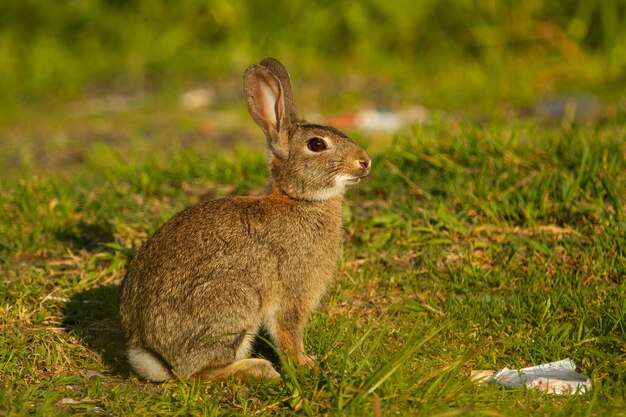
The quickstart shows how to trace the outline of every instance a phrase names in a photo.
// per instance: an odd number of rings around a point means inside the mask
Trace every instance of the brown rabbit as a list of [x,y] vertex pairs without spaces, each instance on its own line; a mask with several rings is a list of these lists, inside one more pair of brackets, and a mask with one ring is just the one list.
[[299,364],[314,365],[315,360],[304,352],[303,333],[306,322],[330,283],[339,254],[342,231],[342,200],[346,185],[357,183],[370,172],[370,159],[366,152],[345,135],[333,128],[311,124],[297,119],[290,77],[283,65],[275,59],[267,58],[258,65],[251,65],[244,73],[244,88],[250,115],[263,130],[269,143],[271,187],[267,195],[225,198],[201,203],[176,214],[146,241],[130,264],[122,286],[119,312],[129,363],[141,377],[154,381],[166,380],[176,374],[183,378],[198,377],[209,380],[218,380],[233,376],[244,378],[270,378],[280,376],[268,360],[248,358],[254,337],[261,326],[265,327],[278,350]]

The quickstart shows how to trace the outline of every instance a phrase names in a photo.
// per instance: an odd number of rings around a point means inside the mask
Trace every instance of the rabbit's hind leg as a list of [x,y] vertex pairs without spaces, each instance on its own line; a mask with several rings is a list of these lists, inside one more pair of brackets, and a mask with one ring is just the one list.
[[272,364],[268,360],[257,358],[251,358],[247,359],[241,359],[222,367],[206,368],[197,375],[201,380],[208,381],[217,381],[226,379],[232,376],[245,381],[252,381],[265,380],[279,378],[280,374],[275,370]]

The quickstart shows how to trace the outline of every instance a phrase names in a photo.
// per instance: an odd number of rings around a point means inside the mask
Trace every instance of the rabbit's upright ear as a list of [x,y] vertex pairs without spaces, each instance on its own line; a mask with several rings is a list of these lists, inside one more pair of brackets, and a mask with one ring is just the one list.
[[286,108],[284,89],[278,77],[269,69],[261,65],[252,65],[244,72],[244,88],[249,112],[254,121],[263,129],[269,141],[270,148],[273,154],[282,159],[286,159],[288,155],[288,127],[293,120]]
[[274,58],[269,57],[262,60],[260,64],[271,71],[279,80],[283,88],[284,101],[285,105],[285,111],[289,118],[296,121],[296,108],[294,100],[293,89],[290,76],[283,64]]

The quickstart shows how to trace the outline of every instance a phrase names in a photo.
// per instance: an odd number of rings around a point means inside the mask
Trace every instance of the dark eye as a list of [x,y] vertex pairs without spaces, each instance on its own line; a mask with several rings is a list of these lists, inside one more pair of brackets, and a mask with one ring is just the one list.
[[308,141],[308,145],[307,145],[310,150],[314,152],[320,152],[327,149],[327,146],[323,139],[322,139],[318,137],[314,137]]

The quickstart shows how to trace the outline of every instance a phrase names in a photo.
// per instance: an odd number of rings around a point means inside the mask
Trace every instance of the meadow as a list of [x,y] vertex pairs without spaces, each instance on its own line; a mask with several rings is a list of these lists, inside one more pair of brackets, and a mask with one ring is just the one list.
[[[66,2],[64,9],[28,1],[11,4],[0,27],[0,91],[3,98],[0,146],[0,416],[38,415],[171,416],[235,415],[614,416],[626,415],[626,184],[624,6],[623,2],[524,2],[420,2],[419,7],[372,0],[360,4],[341,1],[313,10],[303,1],[282,2],[271,8],[262,2],[186,2],[176,9],[163,2]],[[177,380],[155,385],[136,378],[123,358],[117,316],[117,296],[126,265],[146,238],[174,213],[203,199],[262,192],[267,179],[265,142],[247,115],[241,91],[241,75],[246,66],[269,54],[283,60],[292,73],[300,113],[315,119],[377,106],[400,109],[417,104],[427,107],[429,118],[392,132],[347,130],[374,158],[370,178],[348,191],[344,208],[344,244],[334,283],[306,330],[305,345],[321,362],[318,370],[299,369],[281,361],[261,339],[256,354],[274,359],[283,379],[249,386],[237,381],[206,383]],[[570,357],[593,382],[592,392],[561,397],[530,390],[478,385],[468,375],[475,369],[519,368]],[[199,87],[211,89],[211,101],[191,111],[178,103],[182,92]]]

